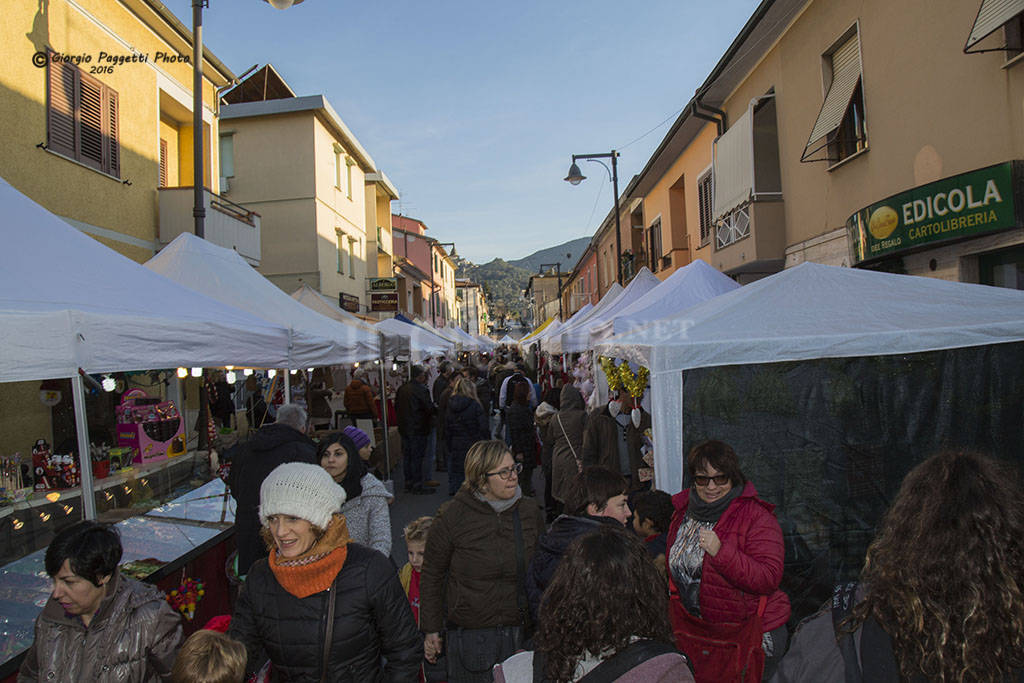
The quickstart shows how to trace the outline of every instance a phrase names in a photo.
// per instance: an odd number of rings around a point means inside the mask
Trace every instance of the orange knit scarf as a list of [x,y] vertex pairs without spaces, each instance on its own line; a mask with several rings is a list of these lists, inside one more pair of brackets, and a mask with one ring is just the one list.
[[286,591],[301,599],[328,589],[343,566],[347,556],[347,544],[351,542],[344,516],[335,513],[323,536],[305,553],[296,558],[284,559],[278,558],[276,548],[271,548],[269,565],[277,580]]

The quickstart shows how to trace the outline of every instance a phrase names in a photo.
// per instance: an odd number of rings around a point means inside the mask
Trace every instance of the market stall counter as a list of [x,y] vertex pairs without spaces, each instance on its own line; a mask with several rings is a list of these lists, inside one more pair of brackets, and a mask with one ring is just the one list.
[[[122,573],[155,585],[168,594],[170,603],[182,612],[186,636],[200,627],[213,616],[230,613],[229,588],[224,566],[234,547],[234,502],[222,481],[217,478],[143,515],[126,519],[116,524],[123,545]],[[44,566],[45,547],[0,568],[0,682],[13,683],[25,653],[32,643],[35,620],[50,596],[52,585]]]

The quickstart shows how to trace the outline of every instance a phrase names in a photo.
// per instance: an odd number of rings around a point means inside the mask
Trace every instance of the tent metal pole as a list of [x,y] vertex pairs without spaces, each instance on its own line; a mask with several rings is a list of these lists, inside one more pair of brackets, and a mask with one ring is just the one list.
[[287,367],[284,370],[284,395],[285,403],[291,403],[291,390],[290,371]]
[[74,375],[71,379],[79,457],[79,469],[81,477],[81,496],[86,520],[95,520],[97,515],[95,501],[93,477],[85,401],[84,385],[80,370],[78,374]]
[[381,388],[380,392],[381,400],[381,411],[383,430],[384,449],[386,461],[386,467],[385,480],[391,480],[391,472],[388,414],[387,391],[387,383],[385,365],[385,346],[383,334],[380,334],[380,368]]

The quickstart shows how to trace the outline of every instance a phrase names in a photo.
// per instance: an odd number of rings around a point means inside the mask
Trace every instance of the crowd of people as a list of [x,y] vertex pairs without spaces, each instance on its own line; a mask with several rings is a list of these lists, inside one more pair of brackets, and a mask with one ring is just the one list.
[[[448,470],[449,496],[434,514],[411,520],[403,529],[409,561],[399,569],[391,556],[391,494],[369,465],[372,439],[354,425],[313,442],[305,433],[309,418],[300,406],[286,405],[235,454],[228,480],[236,505],[239,591],[231,617],[217,630],[199,630],[183,642],[182,622],[157,590],[119,574],[119,537],[110,526],[84,521],[58,534],[46,552],[46,571],[53,581],[53,594],[37,620],[35,641],[22,666],[18,681],[450,681],[454,683],[600,681],[1024,681],[1024,510],[1018,473],[1007,463],[969,452],[944,452],[925,460],[907,475],[871,546],[859,582],[838,587],[835,598],[791,633],[790,598],[780,589],[785,561],[783,535],[772,504],[761,498],[741,466],[742,456],[722,441],[704,441],[686,453],[683,490],[672,497],[639,480],[639,436],[650,418],[643,412],[639,425],[602,405],[588,412],[578,388],[560,380],[543,394],[521,364],[492,361],[489,367],[438,365],[433,383],[427,368],[414,365],[396,397],[406,493],[431,492],[435,467]],[[372,395],[355,386],[355,398],[372,405]]]

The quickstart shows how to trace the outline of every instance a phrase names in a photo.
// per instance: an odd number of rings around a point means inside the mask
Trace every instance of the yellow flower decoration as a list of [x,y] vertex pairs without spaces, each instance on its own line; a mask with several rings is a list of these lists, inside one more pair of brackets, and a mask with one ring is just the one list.
[[618,370],[613,359],[601,356],[598,360],[601,367],[606,376],[610,391],[615,391],[621,386],[621,382]]
[[649,370],[645,367],[641,366],[635,375],[629,366],[628,362],[624,361],[617,367],[619,384],[625,388],[632,397],[637,398],[641,398],[645,391],[649,377]]

